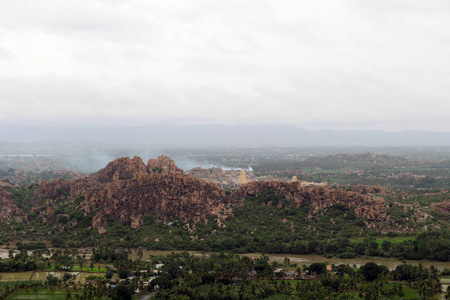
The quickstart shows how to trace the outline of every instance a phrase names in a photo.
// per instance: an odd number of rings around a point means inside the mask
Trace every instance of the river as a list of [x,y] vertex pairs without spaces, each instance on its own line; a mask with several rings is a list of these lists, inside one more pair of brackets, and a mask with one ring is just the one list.
[[[369,262],[373,262],[377,264],[383,265],[392,270],[404,262],[394,258],[369,257],[367,258],[360,257],[348,259],[332,258],[328,258],[318,255],[306,255],[284,254],[266,254],[271,261],[275,261],[283,263],[285,258],[289,258],[291,263],[296,263],[300,266],[305,265],[309,265],[316,262],[333,264],[337,265],[342,264],[348,264],[351,266],[355,265],[359,267]],[[440,270],[447,268],[450,269],[450,262],[445,262],[426,260],[406,260],[406,263],[417,266],[421,263],[425,268],[433,265]],[[150,256],[167,255],[173,252],[179,253],[184,251],[143,251],[143,260],[148,260]],[[207,257],[213,253],[208,252],[188,251],[187,252],[196,256],[201,256],[205,255]],[[259,257],[261,253],[248,253],[246,254],[238,254],[250,257]],[[136,259],[138,256],[136,250],[129,255],[129,258]]]
[[[328,258],[318,255],[306,255],[284,254],[266,254],[271,261],[276,261],[283,264],[285,258],[289,258],[291,264],[295,263],[299,266],[308,265],[318,262],[338,265],[343,264],[359,267],[369,262],[373,262],[377,264],[383,265],[392,270],[404,262],[393,258],[370,257],[366,258],[361,257],[349,259],[332,258]],[[7,272],[0,273],[2,277],[0,281],[31,280],[46,280],[47,275],[51,274],[59,278],[63,277],[64,273],[69,273],[77,275],[75,282],[85,283],[86,276],[92,275],[103,277],[105,273],[66,272],[62,271],[33,271],[28,272]],[[450,262],[444,262],[425,260],[414,261],[408,260],[405,262],[412,265],[417,265],[422,264],[425,268],[433,265],[440,270],[447,268],[450,269]],[[143,252],[142,260],[149,260],[152,256],[167,255],[173,252],[179,253],[184,251],[155,251],[147,250]],[[204,256],[207,257],[214,253],[209,252],[191,251],[187,252],[191,254],[200,257]],[[253,257],[260,257],[261,253],[249,253],[245,254],[238,254],[242,256]],[[134,251],[129,254],[129,258],[134,259],[138,257],[137,251]],[[0,250],[0,257],[5,258],[7,257],[7,250],[2,249],[3,251]],[[90,253],[86,256],[90,257]]]
[[[351,266],[355,265],[359,267],[369,262],[373,262],[387,267],[392,270],[403,262],[394,258],[368,257],[369,258],[360,257],[348,259],[332,258],[328,258],[318,255],[306,255],[284,254],[266,254],[270,259],[272,261],[283,263],[286,257],[290,259],[291,263],[296,263],[300,266],[305,265],[309,265],[316,262],[333,264],[337,265],[342,264],[348,264]],[[433,265],[440,270],[446,269],[450,269],[450,262],[445,262],[426,260],[406,260],[406,263],[413,265],[417,265],[422,264],[425,268]],[[164,251],[144,250],[142,258],[144,260],[149,260],[151,256],[163,255],[167,255],[173,252],[179,253],[184,251],[174,250],[176,251]],[[187,252],[196,256],[201,256],[205,255],[207,257],[214,252],[187,251]],[[0,258],[3,259],[8,257],[8,249],[0,249]],[[91,255],[91,251],[87,249],[82,249],[79,254],[84,254],[88,259]],[[134,251],[128,255],[130,259],[138,259],[137,251]],[[238,254],[250,257],[258,257],[262,254],[256,253]],[[17,249],[14,254],[18,253]]]

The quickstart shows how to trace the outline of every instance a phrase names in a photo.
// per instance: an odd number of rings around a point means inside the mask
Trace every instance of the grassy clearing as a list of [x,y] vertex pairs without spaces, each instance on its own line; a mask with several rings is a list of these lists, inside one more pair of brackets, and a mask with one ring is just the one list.
[[[412,241],[416,238],[414,237],[395,237],[391,238],[387,237],[385,238],[377,238],[376,237],[375,242],[377,242],[380,247],[384,241],[388,241],[394,244],[397,243],[401,243],[405,241]],[[361,242],[364,240],[362,239],[350,239],[351,242]]]
[[380,246],[384,241],[388,241],[392,243],[401,243],[405,241],[411,241],[415,239],[415,237],[398,237],[394,238],[378,238],[375,240]]
[[[401,299],[420,299],[420,297],[419,293],[415,290],[409,287],[405,286],[403,286],[404,296],[405,297]],[[383,286],[389,290],[395,285],[392,283],[388,283],[384,284],[385,285]]]
[[96,267],[92,268],[92,269],[87,267],[83,267],[82,269],[78,266],[70,269],[70,271],[81,271],[91,273],[103,273],[107,272],[107,269],[105,267],[101,267],[100,270]]
[[283,282],[287,282],[286,283],[294,286],[297,285],[297,284],[299,280],[277,280],[279,279],[275,280],[277,283]]
[[[79,265],[75,265],[70,268],[71,269],[65,270],[66,271],[80,271],[87,272],[91,273],[106,272],[107,270],[105,266],[100,266],[100,271],[99,269],[96,265],[92,268],[90,268],[87,266],[83,266],[83,268],[82,269]],[[55,269],[56,262],[52,262],[50,268],[47,268],[43,270],[46,271],[64,271],[64,270],[59,269]]]

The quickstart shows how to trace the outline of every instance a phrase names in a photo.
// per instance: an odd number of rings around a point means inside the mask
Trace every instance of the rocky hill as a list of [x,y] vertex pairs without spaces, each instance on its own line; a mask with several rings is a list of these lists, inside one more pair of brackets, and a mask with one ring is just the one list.
[[[388,191],[381,187],[360,185],[338,188],[325,185],[305,185],[302,181],[288,182],[268,180],[250,182],[233,190],[224,190],[215,183],[207,182],[184,172],[167,155],[145,161],[138,157],[130,158],[126,157],[118,158],[96,173],[77,179],[59,179],[25,187],[16,185],[6,181],[0,181],[0,244],[21,241],[49,241],[56,247],[86,247],[100,245],[112,245],[119,247],[143,247],[156,250],[175,250],[222,251],[281,253],[338,253],[335,243],[341,243],[343,239],[371,237],[378,234],[414,236],[424,231],[435,230],[448,230],[450,223],[448,216],[449,212],[450,194],[444,191],[412,195],[405,192],[399,193]],[[366,252],[349,245],[346,254],[338,252],[346,257]],[[321,242],[330,239],[329,247]]]
[[174,162],[165,156],[160,156],[157,160],[150,159],[146,166],[140,157],[128,158],[120,158],[110,163],[103,169],[96,173],[79,180],[57,180],[50,183],[42,182],[33,197],[34,213],[46,215],[49,207],[53,207],[59,199],[65,199],[70,202],[81,196],[83,200],[76,208],[87,213],[96,212],[92,222],[92,227],[97,229],[101,232],[105,232],[106,222],[110,217],[123,224],[130,224],[132,228],[139,228],[143,223],[143,215],[148,214],[154,215],[159,221],[177,217],[186,222],[204,222],[209,216],[213,216],[217,219],[224,218],[231,212],[231,207],[237,205],[238,201],[227,195],[215,184],[206,182],[183,173],[181,169],[177,168]]
[[[386,201],[381,197],[374,197],[373,194],[385,193],[384,189],[379,187],[373,188],[360,186],[356,188],[362,191],[346,191],[342,189],[332,189],[322,186],[302,186],[300,181],[290,183],[274,181],[267,181],[263,182],[252,182],[239,188],[233,195],[238,198],[243,199],[249,196],[255,196],[269,190],[273,191],[275,194],[283,196],[290,202],[288,206],[295,207],[300,207],[307,204],[310,208],[309,212],[310,218],[321,211],[326,210],[337,204],[342,204],[348,209],[353,209],[357,217],[373,221],[384,221],[386,218]],[[265,205],[275,205],[281,208],[283,202],[275,203],[270,202]],[[365,194],[360,193],[365,191]]]
[[[373,195],[383,193],[384,189],[359,187],[354,191],[346,191],[342,189],[331,189],[327,187],[303,187],[300,182],[255,181],[243,186],[231,193],[227,193],[216,184],[207,182],[185,173],[175,165],[174,161],[166,156],[161,156],[156,159],[151,159],[145,164],[139,156],[132,159],[124,157],[112,161],[103,169],[89,176],[74,180],[59,179],[52,182],[43,181],[35,191],[32,200],[33,212],[42,223],[58,217],[55,210],[62,201],[69,204],[74,209],[83,211],[85,214],[94,213],[92,220],[92,227],[102,233],[106,232],[107,220],[111,219],[136,229],[143,225],[143,217],[147,214],[155,216],[156,220],[165,221],[172,218],[178,218],[187,223],[205,223],[210,216],[221,226],[221,221],[233,215],[233,208],[244,205],[244,198],[256,196],[260,193],[270,190],[290,201],[288,205],[292,207],[310,206],[309,215],[311,217],[338,204],[353,209],[357,216],[372,221],[382,221],[386,219],[386,206],[384,198]],[[265,203],[264,205],[282,205],[277,203]]]

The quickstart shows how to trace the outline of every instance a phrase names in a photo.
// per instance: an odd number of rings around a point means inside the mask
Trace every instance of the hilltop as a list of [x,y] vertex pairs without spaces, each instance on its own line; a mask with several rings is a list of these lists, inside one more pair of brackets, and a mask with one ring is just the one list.
[[122,244],[125,240],[128,246],[143,246],[153,249],[213,250],[262,251],[298,253],[293,242],[308,241],[312,239],[346,238],[386,234],[417,234],[425,230],[436,228],[443,229],[448,228],[448,193],[444,192],[437,195],[430,195],[430,200],[423,203],[415,202],[406,195],[392,193],[379,186],[372,187],[361,185],[343,188],[335,188],[328,186],[303,185],[299,182],[253,181],[234,190],[223,190],[215,183],[209,183],[185,173],[167,156],[150,159],[145,164],[140,157],[122,157],[111,162],[102,170],[79,179],[58,179],[50,182],[44,181],[37,185],[22,187],[5,182],[0,188],[0,201],[7,210],[0,218],[2,232],[13,233],[3,237],[2,242],[25,239],[51,239],[55,246],[67,245],[76,246],[97,245],[104,242]]
[[[348,208],[352,207],[357,215],[368,220],[384,221],[386,208],[384,200],[380,197],[374,198],[356,191],[335,190],[324,187],[302,187],[300,182],[289,183],[273,181],[263,182],[254,181],[230,193],[226,193],[214,183],[209,183],[185,173],[176,166],[174,161],[163,155],[157,159],[150,159],[146,166],[140,157],[117,159],[98,172],[84,178],[75,180],[67,180],[59,179],[52,182],[41,182],[35,191],[31,200],[33,213],[37,214],[43,222],[52,218],[61,200],[72,208],[87,213],[95,212],[91,227],[105,233],[107,219],[111,218],[122,224],[137,228],[143,224],[143,215],[149,214],[162,221],[172,218],[178,218],[184,222],[203,223],[211,216],[219,223],[231,215],[234,207],[243,205],[243,200],[249,196],[256,196],[269,190],[289,200],[288,206],[298,208],[305,205],[310,206],[309,215],[314,215],[337,204],[341,204]],[[371,189],[370,192],[384,193],[384,189]]]

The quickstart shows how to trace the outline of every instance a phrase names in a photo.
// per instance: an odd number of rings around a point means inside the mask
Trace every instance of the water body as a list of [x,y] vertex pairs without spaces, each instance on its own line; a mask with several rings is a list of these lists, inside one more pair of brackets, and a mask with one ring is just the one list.
[[[342,264],[359,267],[369,262],[373,262],[377,264],[385,266],[390,270],[394,269],[403,262],[394,258],[375,258],[371,257],[367,258],[362,257],[349,259],[332,258],[328,258],[318,255],[305,255],[283,254],[266,254],[271,261],[276,261],[283,264],[285,258],[289,258],[291,263],[296,263],[298,266],[309,265],[317,262],[337,265]],[[75,282],[85,283],[87,276],[93,275],[95,276],[104,277],[105,273],[95,272],[92,273],[63,271],[39,271],[31,272],[7,272],[0,273],[2,277],[0,281],[35,280],[45,280],[49,273],[58,278],[62,278],[65,273],[77,274]],[[421,260],[415,261],[407,260],[406,263],[417,266],[421,263],[425,268],[433,265],[440,270],[447,268],[450,269],[450,262],[443,262],[427,260]],[[180,253],[184,251],[153,251],[147,250],[143,252],[142,260],[150,260],[151,256],[167,255],[173,252]],[[200,257],[208,257],[214,252],[187,251],[191,254]],[[246,254],[238,254],[241,256],[253,257],[257,258],[262,255],[259,253],[248,253]],[[129,258],[134,259],[138,259],[137,250],[129,254]],[[0,257],[7,256],[7,251],[1,253]]]
[[[342,264],[348,264],[351,266],[355,265],[359,267],[369,262],[373,262],[387,267],[391,270],[395,269],[398,265],[402,264],[402,261],[394,258],[388,258],[372,257],[366,258],[360,257],[348,259],[332,258],[328,258],[318,255],[306,255],[284,254],[266,254],[270,259],[272,261],[283,263],[286,257],[290,259],[291,263],[296,263],[300,266],[305,265],[309,265],[316,262],[333,264],[337,265]],[[416,266],[421,264],[426,267],[433,265],[440,270],[447,268],[450,269],[450,262],[444,262],[428,260],[406,260],[406,263]],[[173,252],[178,253],[184,252],[179,250],[171,251],[159,251],[145,250],[143,253],[142,260],[149,260],[151,256],[167,255]],[[208,257],[215,252],[187,251],[189,253],[200,257],[204,255]],[[8,258],[8,249],[0,249],[0,259]],[[262,255],[259,253],[238,254],[250,257],[258,257]],[[88,259],[91,255],[90,250],[85,249],[79,253],[85,255]],[[138,259],[137,251],[134,251],[128,255],[130,259]],[[15,255],[19,251],[14,251]],[[95,273],[87,273],[91,275]]]
[[[4,259],[9,258],[9,250],[7,249],[0,249],[0,259]],[[14,256],[16,255],[21,252],[18,250],[12,250],[13,257]],[[49,258],[50,256],[46,254],[41,255],[45,258]],[[30,257],[32,255],[32,251],[27,251],[27,253]]]
[[4,259],[9,257],[9,252],[8,252],[9,250],[4,249],[0,249],[0,259]]
[[[268,254],[271,261],[276,261],[282,263],[284,262],[284,258],[286,257],[290,259],[291,263],[296,263],[300,266],[305,265],[309,265],[316,262],[333,264],[337,265],[342,264],[348,264],[351,266],[356,265],[357,268],[369,262],[373,262],[380,265],[386,266],[390,270],[394,270],[397,266],[402,264],[404,262],[394,258],[388,258],[370,257],[368,258],[360,257],[348,259],[334,258],[328,258],[318,255],[303,255],[281,254]],[[410,260],[406,260],[405,263],[412,265],[417,266],[421,263],[425,268],[433,265],[440,270],[442,270],[446,268],[450,268],[450,262],[443,262],[427,260],[420,260],[416,261]],[[243,254],[249,256],[256,256],[253,254]]]
[[[305,265],[309,265],[316,262],[323,263],[333,264],[337,265],[342,264],[348,264],[351,266],[355,265],[359,267],[369,262],[373,262],[377,264],[385,266],[389,269],[392,270],[404,262],[394,258],[386,258],[372,257],[366,258],[360,257],[348,259],[332,258],[328,258],[318,255],[306,255],[284,254],[266,254],[271,261],[276,261],[283,264],[285,257],[289,258],[291,263],[296,263],[300,266]],[[421,263],[425,268],[433,265],[440,270],[447,268],[450,268],[450,262],[443,262],[427,260],[406,260],[406,263],[412,265],[417,266]],[[173,252],[179,253],[184,251],[143,251],[143,260],[149,260],[150,256],[167,255]],[[204,256],[208,257],[214,253],[209,252],[189,251],[187,252],[199,257]],[[242,256],[254,257],[258,258],[262,255],[259,253],[248,253],[246,254],[238,254]],[[132,252],[128,258],[137,259],[137,252]]]

